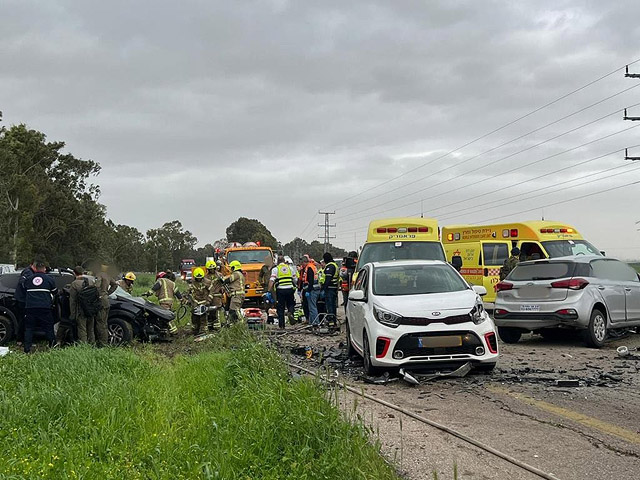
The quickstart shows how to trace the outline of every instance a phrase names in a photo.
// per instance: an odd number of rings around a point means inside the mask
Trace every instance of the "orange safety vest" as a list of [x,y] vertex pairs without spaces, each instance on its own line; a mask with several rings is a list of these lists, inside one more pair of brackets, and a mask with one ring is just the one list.
[[315,264],[311,262],[310,261],[305,269],[303,266],[303,272],[301,278],[302,278],[302,282],[303,286],[307,281],[307,274],[309,266],[313,271],[314,273],[314,284],[318,283],[318,281],[317,268]]

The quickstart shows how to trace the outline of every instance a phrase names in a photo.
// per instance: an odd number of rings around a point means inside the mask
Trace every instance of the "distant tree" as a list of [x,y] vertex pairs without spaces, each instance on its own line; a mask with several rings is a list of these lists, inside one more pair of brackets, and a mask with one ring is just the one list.
[[170,269],[177,269],[181,259],[191,253],[194,247],[197,242],[197,238],[188,230],[184,230],[182,224],[177,220],[166,223],[160,228],[147,231],[146,249],[150,257],[154,271]]
[[[294,240],[284,245],[283,248],[284,254],[289,256],[296,262],[298,262],[300,257],[305,254],[307,254],[318,261],[321,261],[324,251],[324,244],[316,240],[312,241],[310,244],[303,239],[296,237]],[[347,255],[346,251],[338,247],[329,244],[329,251],[335,259],[341,259]]]
[[252,242],[260,242],[261,245],[270,247],[275,250],[279,244],[276,239],[271,233],[261,222],[255,219],[250,219],[243,217],[241,217],[226,228],[226,236],[229,242],[237,242],[241,243]]
[[131,270],[138,271],[147,269],[144,244],[144,235],[134,227],[125,225],[115,224],[110,219],[105,224],[101,255],[108,263],[115,265],[119,269],[123,271]]

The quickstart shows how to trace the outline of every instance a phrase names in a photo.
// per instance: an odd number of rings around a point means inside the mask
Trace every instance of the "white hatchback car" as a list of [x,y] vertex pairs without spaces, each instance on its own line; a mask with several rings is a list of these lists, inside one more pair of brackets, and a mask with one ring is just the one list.
[[487,294],[483,286],[471,287],[451,265],[442,261],[416,260],[410,261],[376,262],[367,264],[359,271],[356,282],[349,295],[346,326],[347,341],[350,355],[356,352],[363,357],[367,374],[374,374],[378,368],[421,367],[456,368],[470,361],[476,369],[489,371],[494,368],[498,358],[498,346],[495,326],[492,319],[484,309],[481,295]]

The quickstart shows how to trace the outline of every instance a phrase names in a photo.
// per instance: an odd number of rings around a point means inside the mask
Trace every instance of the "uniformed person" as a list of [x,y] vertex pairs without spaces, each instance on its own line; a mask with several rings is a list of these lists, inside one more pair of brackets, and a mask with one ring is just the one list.
[[321,288],[325,295],[327,318],[329,325],[337,325],[337,307],[338,291],[340,280],[339,274],[340,274],[338,266],[329,252],[325,252],[323,255],[323,259],[325,266],[323,270],[323,274]]
[[215,267],[213,270],[213,276],[209,288],[209,305],[216,308],[208,313],[208,326],[209,330],[214,330],[221,327],[226,322],[223,298],[224,298],[224,286],[220,272],[222,262],[219,261],[215,263]]
[[50,276],[45,273],[46,267],[43,261],[35,260],[33,267],[32,275],[24,279],[23,285],[25,293],[24,326],[24,353],[30,353],[32,346],[33,332],[35,328],[40,327],[44,330],[49,346],[53,346],[55,342],[54,325],[54,320],[52,308],[55,296],[57,292],[55,282]]
[[117,284],[124,290],[131,295],[133,291],[133,285],[136,279],[136,275],[132,272],[127,272],[121,279],[117,281]]
[[[168,310],[172,310],[174,301],[175,298],[182,299],[182,295],[177,289],[175,282],[175,277],[171,271],[161,272],[157,275],[157,281],[151,288],[151,289],[144,293],[143,296],[149,296],[154,295],[158,298],[158,302],[161,307]],[[169,322],[169,332],[173,335],[177,334],[178,329],[173,320]]]
[[243,319],[241,309],[244,301],[245,293],[244,284],[245,286],[244,276],[241,271],[242,267],[241,263],[236,260],[229,262],[229,268],[231,269],[231,273],[222,279],[223,283],[229,285],[230,294],[229,317],[230,322],[233,323]]
[[269,286],[269,290],[275,287],[276,295],[276,304],[279,326],[280,330],[285,328],[285,308],[287,309],[290,316],[293,317],[295,309],[295,287],[297,283],[297,270],[286,263],[283,255],[278,255],[278,265],[272,271]]
[[503,265],[500,270],[500,281],[504,280],[508,275],[515,267],[519,262],[520,249],[518,247],[514,247],[511,251],[511,256],[507,259],[505,261]]
[[[208,306],[209,300],[209,287],[205,281],[205,273],[203,269],[199,267],[194,269],[193,274],[193,280],[188,287],[187,294],[183,299],[188,301],[194,311],[198,307],[204,307]],[[195,336],[199,334],[207,315],[205,310],[201,315],[192,310],[192,331]]]
[[108,272],[108,266],[103,264],[96,276],[96,285],[100,294],[101,305],[102,307],[96,316],[95,333],[95,337],[96,343],[99,347],[108,345],[108,330],[107,326],[108,322],[108,316],[110,307],[109,296],[116,290],[118,285]]
[[95,344],[95,332],[96,316],[90,316],[85,313],[78,299],[78,294],[85,286],[96,286],[96,281],[92,276],[84,275],[82,266],[76,266],[73,270],[75,278],[70,285],[70,319],[75,322],[77,330],[77,338],[79,342]]

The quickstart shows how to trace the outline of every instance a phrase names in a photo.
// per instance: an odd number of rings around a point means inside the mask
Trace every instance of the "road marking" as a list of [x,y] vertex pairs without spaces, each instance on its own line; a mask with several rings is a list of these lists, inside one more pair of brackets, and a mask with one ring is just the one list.
[[566,418],[580,424],[609,435],[614,436],[631,443],[640,444],[640,434],[635,432],[584,414],[568,409],[540,400],[528,396],[520,393],[510,391],[506,388],[494,386],[488,386],[488,390],[492,392],[507,395],[529,405],[533,406],[550,413]]

